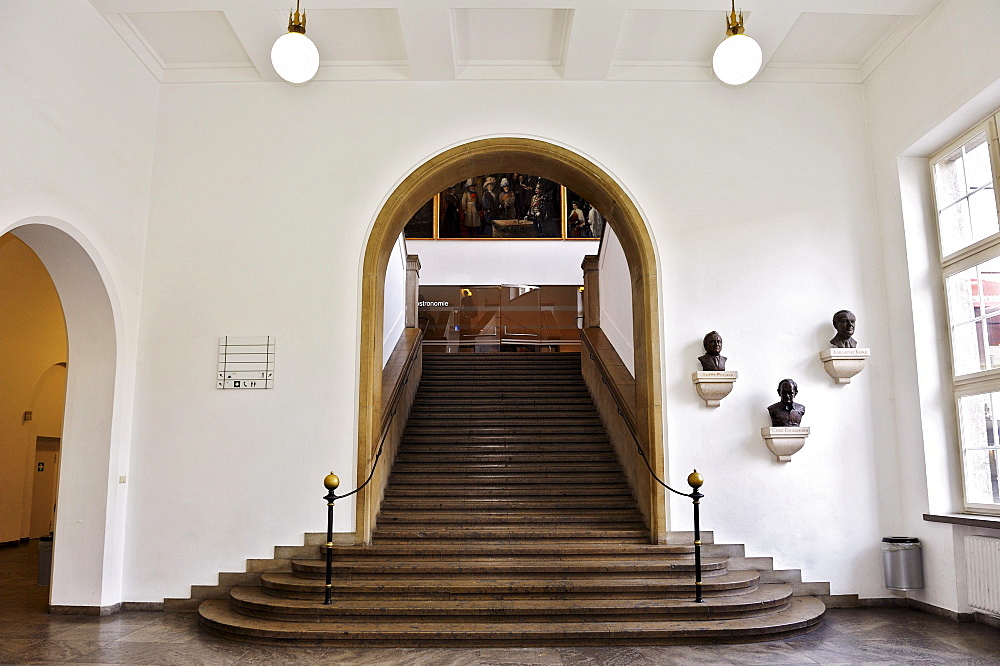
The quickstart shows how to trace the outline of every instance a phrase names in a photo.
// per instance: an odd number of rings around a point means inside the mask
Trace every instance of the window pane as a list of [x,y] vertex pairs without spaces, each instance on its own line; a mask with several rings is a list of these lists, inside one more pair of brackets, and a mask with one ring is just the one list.
[[935,164],[934,172],[935,176],[935,190],[938,209],[942,210],[968,193],[965,176],[963,151],[961,147]]
[[985,351],[982,338],[982,322],[971,322],[953,328],[954,371],[956,375],[961,375],[979,372],[986,369]]
[[996,201],[992,187],[981,189],[970,195],[968,207],[970,211],[971,223],[972,243],[997,233],[1000,229],[997,216]]
[[966,185],[968,192],[992,182],[991,166],[985,131],[965,145],[965,157],[964,161]]
[[946,290],[948,302],[949,321],[954,326],[973,320],[977,316],[978,294],[977,274],[976,266],[949,277],[946,281]]
[[998,492],[998,473],[997,469],[998,453],[996,449],[988,450],[973,450],[965,452],[965,479],[966,499],[967,503],[984,504],[1000,504],[1000,492]]
[[947,256],[975,242],[967,198],[939,212],[939,219],[942,255]]
[[960,434],[964,453],[963,457],[966,497],[967,503],[984,504],[1000,504],[1000,486],[998,486],[998,446],[999,442],[996,417],[996,407],[1000,406],[1000,393],[986,393],[977,395],[963,397],[959,399]]

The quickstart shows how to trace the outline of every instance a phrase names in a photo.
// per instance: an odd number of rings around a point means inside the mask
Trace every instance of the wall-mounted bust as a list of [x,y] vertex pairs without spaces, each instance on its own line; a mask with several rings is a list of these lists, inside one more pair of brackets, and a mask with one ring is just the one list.
[[771,427],[797,427],[801,425],[801,420],[804,415],[805,407],[801,404],[793,401],[798,391],[796,382],[791,379],[784,379],[779,382],[777,391],[780,398],[779,402],[770,405],[767,409],[771,419]]
[[698,358],[701,364],[703,371],[725,371],[726,357],[721,356],[722,344],[722,339],[719,333],[715,331],[711,331],[703,338],[703,346],[706,353]]
[[847,310],[840,310],[833,315],[832,321],[833,325],[837,332],[835,336],[830,340],[831,346],[837,348],[857,348],[857,343],[852,336],[855,330],[856,318],[854,314]]

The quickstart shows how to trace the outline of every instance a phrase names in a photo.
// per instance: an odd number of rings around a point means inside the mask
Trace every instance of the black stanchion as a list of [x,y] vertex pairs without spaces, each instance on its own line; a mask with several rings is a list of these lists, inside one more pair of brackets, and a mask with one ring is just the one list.
[[337,497],[335,492],[338,487],[340,482],[337,476],[331,472],[324,480],[324,485],[328,492],[324,498],[327,502],[327,530],[326,543],[325,592],[324,604],[328,605],[332,604],[332,589],[333,537],[333,520],[334,504]]
[[700,506],[700,500],[703,496],[699,490],[704,482],[703,476],[695,470],[688,477],[687,481],[693,492],[689,495],[693,502],[693,515],[696,580],[695,584],[696,588],[696,594],[695,603],[703,603],[701,555]]

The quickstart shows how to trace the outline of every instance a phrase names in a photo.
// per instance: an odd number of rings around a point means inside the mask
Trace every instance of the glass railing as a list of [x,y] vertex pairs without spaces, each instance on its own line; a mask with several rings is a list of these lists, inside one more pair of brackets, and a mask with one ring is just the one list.
[[579,329],[582,318],[582,295],[580,285],[536,286],[526,285],[444,286],[421,285],[419,293],[419,316],[425,325],[424,351],[434,353],[491,353],[580,351]]

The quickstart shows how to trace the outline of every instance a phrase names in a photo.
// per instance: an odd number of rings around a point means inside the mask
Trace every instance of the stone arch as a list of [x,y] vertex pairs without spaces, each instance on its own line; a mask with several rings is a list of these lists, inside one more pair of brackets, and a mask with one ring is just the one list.
[[119,369],[116,317],[112,294],[99,266],[103,266],[79,234],[63,221],[45,217],[25,219],[8,230],[31,248],[43,263],[56,288],[65,316],[68,345],[66,400],[63,425],[61,474],[59,480],[50,605],[54,611],[114,611],[120,599],[121,577],[121,526],[119,521],[124,494],[118,492],[116,460],[125,425],[115,422],[116,378]]
[[[654,245],[640,211],[623,188],[609,174],[588,159],[564,147],[536,139],[505,137],[481,139],[460,145],[436,155],[409,174],[390,195],[377,216],[366,244],[362,270],[361,335],[359,389],[357,478],[365,479],[374,456],[381,415],[381,391],[384,279],[389,257],[397,238],[414,212],[435,194],[474,173],[511,172],[537,174],[561,183],[597,207],[612,224],[625,252],[631,273],[636,387],[636,416],[638,435],[658,476],[664,478],[665,453],[663,442],[658,305],[658,279]],[[375,502],[370,493],[360,492],[356,507],[356,533],[358,542],[370,543]],[[662,488],[653,484],[651,528],[655,541],[666,538],[665,501]]]

